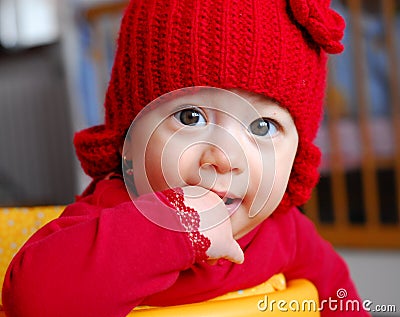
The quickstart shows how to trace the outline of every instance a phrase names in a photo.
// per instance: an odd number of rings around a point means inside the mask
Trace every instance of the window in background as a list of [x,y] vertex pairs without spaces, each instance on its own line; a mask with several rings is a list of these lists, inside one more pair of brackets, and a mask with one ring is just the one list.
[[16,206],[62,204],[70,203],[74,199],[75,189],[75,171],[72,138],[70,107],[60,44],[58,10],[59,0],[0,0],[0,171],[0,206]]
[[0,3],[0,41],[2,46],[6,48],[24,48],[48,44],[56,41],[59,35],[59,29],[57,19],[56,0],[2,0]]

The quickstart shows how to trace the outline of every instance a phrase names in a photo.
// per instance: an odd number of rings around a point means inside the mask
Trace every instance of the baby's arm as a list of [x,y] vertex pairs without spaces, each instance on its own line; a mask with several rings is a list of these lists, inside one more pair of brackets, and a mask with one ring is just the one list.
[[[132,308],[140,304],[145,297],[170,287],[176,280],[180,271],[187,269],[196,261],[194,249],[196,248],[186,232],[177,232],[162,228],[147,219],[129,202],[122,203],[112,208],[102,208],[83,202],[78,202],[68,207],[62,217],[49,224],[34,235],[13,260],[6,277],[3,292],[3,302],[9,317],[84,316],[126,316]],[[225,251],[224,247],[215,242],[215,228],[207,231],[212,246],[206,251],[216,250],[212,257],[230,257],[230,251]],[[155,209],[160,202],[151,195],[140,199]]]
[[156,225],[146,219],[128,202],[109,209],[94,210],[95,207],[82,203],[71,204],[70,208],[86,209],[88,216],[80,216],[62,217],[52,222],[34,236],[14,259],[6,276],[3,293],[3,302],[9,317],[52,316],[124,316],[145,297],[171,285],[176,279],[180,271],[189,267],[194,261],[193,251],[188,238],[184,233],[171,232]]

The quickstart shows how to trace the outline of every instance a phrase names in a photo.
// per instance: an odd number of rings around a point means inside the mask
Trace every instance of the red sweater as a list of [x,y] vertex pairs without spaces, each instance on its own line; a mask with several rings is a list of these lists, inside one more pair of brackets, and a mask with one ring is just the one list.
[[[126,316],[136,305],[168,305],[202,301],[228,292],[253,286],[263,282],[276,273],[283,272],[287,279],[306,278],[313,282],[318,289],[320,300],[331,298],[336,300],[336,293],[339,288],[347,289],[347,299],[359,299],[345,264],[328,243],[320,238],[311,222],[295,208],[285,212],[276,212],[251,232],[239,240],[245,255],[245,262],[239,265],[220,259],[216,265],[210,265],[204,262],[196,263],[193,247],[186,233],[164,229],[149,221],[135,208],[127,194],[124,184],[120,179],[100,180],[92,194],[67,207],[61,217],[48,224],[34,235],[13,259],[6,275],[3,291],[3,302],[7,316],[12,317],[81,317],[112,317]],[[325,308],[321,316],[369,316],[363,312],[330,311]],[[152,194],[140,197],[150,208],[159,208],[159,202]]]

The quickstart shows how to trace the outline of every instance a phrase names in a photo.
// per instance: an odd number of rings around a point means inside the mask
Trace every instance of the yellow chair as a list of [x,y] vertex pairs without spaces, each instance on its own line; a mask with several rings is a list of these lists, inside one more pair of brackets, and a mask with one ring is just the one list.
[[[127,317],[151,317],[149,316],[164,317],[180,316],[191,317],[260,317],[265,315],[270,316],[305,316],[315,317],[320,316],[318,309],[318,294],[314,285],[307,280],[299,279],[288,282],[284,289],[280,290],[275,289],[271,290],[271,280],[268,281],[256,287],[241,291],[232,292],[220,297],[205,302],[167,307],[139,307],[133,310]],[[270,278],[273,280],[282,278],[280,274]]]
[[[59,216],[65,207],[63,206],[48,206],[44,207],[18,207],[0,208],[0,285],[3,285],[4,277],[8,266],[11,260],[16,253],[32,234],[45,224]],[[0,297],[0,305],[1,303],[1,295]]]
[[[283,274],[278,274],[259,286],[245,290],[230,293],[211,300],[199,303],[167,307],[136,307],[127,317],[144,317],[148,316],[167,317],[177,316],[194,317],[255,317],[264,315],[273,316],[291,315],[302,316],[319,316],[318,305],[318,293],[314,285],[308,281],[302,279],[290,281],[286,284]],[[48,206],[44,207],[26,207],[0,208],[0,287],[3,283],[5,272],[12,258],[27,239],[42,226],[60,215],[64,208],[63,206]],[[5,315],[0,302],[0,317],[5,317]]]

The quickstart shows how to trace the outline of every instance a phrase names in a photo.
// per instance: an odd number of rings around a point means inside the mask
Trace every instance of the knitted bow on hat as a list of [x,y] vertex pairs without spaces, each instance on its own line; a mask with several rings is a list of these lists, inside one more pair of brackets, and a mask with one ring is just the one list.
[[329,8],[330,0],[289,0],[290,7],[297,22],[306,29],[316,43],[328,53],[335,54],[343,51],[343,45],[339,42],[343,38],[345,23],[342,17],[336,12]]

